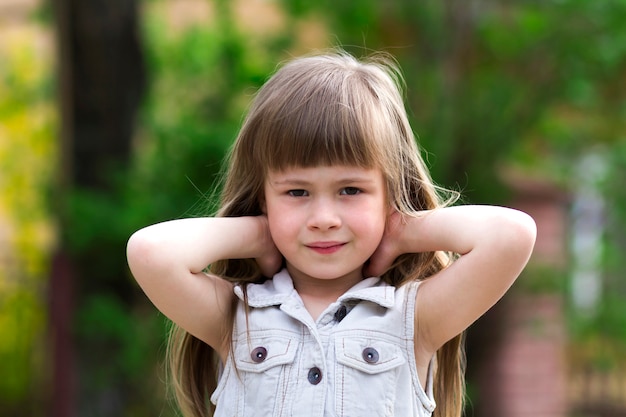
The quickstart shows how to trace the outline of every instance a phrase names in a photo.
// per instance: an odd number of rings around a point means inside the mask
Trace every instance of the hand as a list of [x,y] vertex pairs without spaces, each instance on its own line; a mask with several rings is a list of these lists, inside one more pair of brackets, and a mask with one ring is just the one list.
[[384,234],[378,247],[370,258],[368,263],[364,269],[364,274],[366,277],[373,276],[380,276],[390,268],[397,257],[404,253],[401,244],[401,238],[404,227],[404,220],[401,214],[395,210],[387,218]]
[[262,244],[263,252],[257,257],[255,259],[261,270],[261,273],[266,277],[273,277],[281,269],[283,262],[283,256],[278,250],[273,241],[269,228],[267,217],[262,215],[257,217],[261,223],[262,233]]

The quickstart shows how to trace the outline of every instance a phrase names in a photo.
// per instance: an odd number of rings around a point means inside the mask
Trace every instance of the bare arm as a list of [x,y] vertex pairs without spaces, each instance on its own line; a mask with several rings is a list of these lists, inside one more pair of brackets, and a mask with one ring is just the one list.
[[433,210],[415,218],[407,218],[405,223],[401,222],[398,214],[392,214],[383,241],[371,262],[379,274],[390,260],[401,254],[443,250],[457,253],[462,256],[449,267],[424,282],[418,292],[416,334],[425,353],[433,353],[446,342],[463,331],[497,302],[501,298],[521,272],[529,259],[535,242],[536,228],[534,221],[526,214],[516,210],[490,206],[463,206]]
[[231,283],[202,271],[209,265],[217,260],[240,258],[265,258],[273,255],[274,246],[267,229],[267,220],[263,217],[232,217],[228,218],[204,218],[184,219],[161,223],[141,229],[132,235],[128,242],[127,251],[128,262],[133,275],[148,297],[161,312],[180,326],[218,351],[222,358],[226,356],[232,321],[230,306],[234,296]]

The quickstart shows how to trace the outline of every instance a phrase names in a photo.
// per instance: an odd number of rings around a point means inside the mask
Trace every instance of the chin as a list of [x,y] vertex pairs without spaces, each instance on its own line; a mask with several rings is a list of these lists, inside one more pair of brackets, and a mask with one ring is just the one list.
[[358,274],[360,277],[361,273],[361,269],[355,270],[357,269],[352,270],[338,271],[334,268],[327,270],[311,270],[307,271],[305,270],[300,270],[297,273],[303,274],[308,276],[311,278],[321,280],[327,280],[327,281],[339,279],[353,275]]

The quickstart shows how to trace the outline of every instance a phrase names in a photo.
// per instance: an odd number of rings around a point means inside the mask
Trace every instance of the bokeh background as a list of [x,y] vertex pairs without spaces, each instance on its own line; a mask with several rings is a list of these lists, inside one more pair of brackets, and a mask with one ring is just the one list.
[[0,0],[0,416],[175,416],[164,378],[162,359],[167,321],[149,303],[130,277],[125,260],[125,242],[135,229],[159,221],[208,213],[213,205],[211,194],[225,151],[233,140],[251,97],[280,61],[305,53],[339,45],[358,56],[382,49],[396,57],[405,73],[407,107],[433,177],[440,185],[462,191],[466,203],[501,204],[524,209],[534,216],[540,228],[537,245],[529,267],[507,296],[468,331],[468,417],[591,417],[626,416],[626,89],[626,0],[317,0]]

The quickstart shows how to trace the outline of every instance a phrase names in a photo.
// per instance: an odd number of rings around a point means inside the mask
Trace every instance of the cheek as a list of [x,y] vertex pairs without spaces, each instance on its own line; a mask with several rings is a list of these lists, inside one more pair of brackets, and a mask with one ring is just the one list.
[[378,222],[377,221],[376,227],[373,228],[372,233],[372,244],[377,248],[381,241],[382,241],[385,231],[386,221],[385,223],[384,219]]
[[270,205],[266,214],[268,219],[269,231],[274,241],[278,246],[284,239],[290,239],[297,233],[298,227],[296,227],[297,221],[292,214],[290,214],[288,210],[281,210]]
[[371,246],[377,247],[384,235],[386,224],[386,216],[384,210],[372,210],[370,215],[360,219],[356,224],[359,229],[363,235],[369,236],[368,245]]

